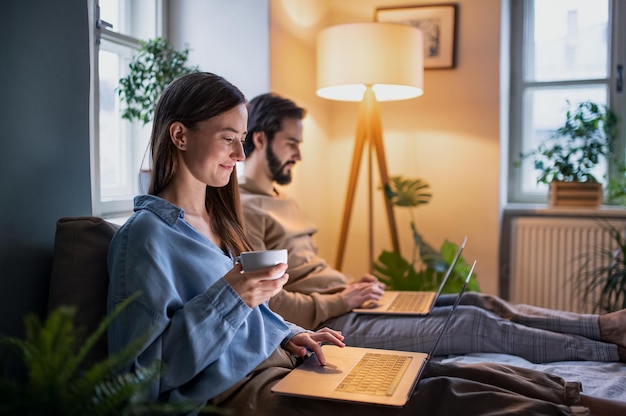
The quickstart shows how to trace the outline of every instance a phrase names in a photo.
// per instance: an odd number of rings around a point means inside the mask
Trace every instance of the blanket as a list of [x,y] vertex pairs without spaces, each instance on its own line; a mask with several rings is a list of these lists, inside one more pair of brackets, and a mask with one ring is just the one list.
[[537,364],[528,361],[520,357],[504,354],[482,353],[478,354],[470,354],[459,356],[451,356],[441,359],[442,362],[476,363],[483,362],[493,362],[537,370],[560,376],[567,381],[581,381],[583,388],[583,392],[589,395],[626,402],[626,363],[585,361],[567,361]]

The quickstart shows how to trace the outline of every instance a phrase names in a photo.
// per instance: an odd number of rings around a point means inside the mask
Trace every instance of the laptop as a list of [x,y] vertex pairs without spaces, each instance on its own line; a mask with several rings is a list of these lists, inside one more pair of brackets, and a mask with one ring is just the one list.
[[442,292],[444,287],[464,249],[467,242],[467,237],[465,237],[462,243],[458,248],[456,253],[447,270],[437,291],[385,291],[384,295],[377,301],[366,302],[362,307],[353,309],[353,312],[359,313],[374,314],[416,315],[420,316],[427,315],[433,308],[437,299]]
[[[271,388],[271,392],[292,396],[365,403],[400,407],[405,406],[420,378],[424,368],[434,354],[439,343],[447,328],[472,275],[476,262],[475,260],[456,299],[429,354],[347,346],[342,348],[334,345],[323,345],[322,348],[328,364],[321,367],[315,356],[311,356]],[[370,374],[364,374],[369,370]]]

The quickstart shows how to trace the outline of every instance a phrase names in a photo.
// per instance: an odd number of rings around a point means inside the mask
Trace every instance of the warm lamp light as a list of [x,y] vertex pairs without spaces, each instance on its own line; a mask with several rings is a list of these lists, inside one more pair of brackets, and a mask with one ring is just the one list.
[[371,86],[379,102],[414,98],[423,94],[423,40],[421,31],[411,26],[392,23],[354,23],[330,27],[319,33],[317,40],[317,95],[324,98],[343,101],[361,101],[367,86]]
[[[342,264],[355,189],[364,145],[369,141],[368,157],[369,251],[370,271],[373,264],[373,219],[371,150],[376,152],[381,182],[386,185],[389,181],[385,158],[378,102],[415,98],[423,94],[423,40],[421,30],[404,24],[372,22],[373,23],[353,23],[330,27],[319,33],[317,40],[317,96],[334,100],[360,102],[355,144],[336,262],[338,270]],[[399,246],[393,208],[389,200],[385,197],[385,206],[394,250],[399,252]]]

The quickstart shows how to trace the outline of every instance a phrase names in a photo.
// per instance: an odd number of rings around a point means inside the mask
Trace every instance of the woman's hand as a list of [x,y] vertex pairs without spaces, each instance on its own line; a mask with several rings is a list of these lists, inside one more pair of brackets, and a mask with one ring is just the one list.
[[320,365],[325,366],[327,363],[321,348],[321,343],[325,342],[334,344],[341,347],[346,345],[342,342],[344,338],[340,331],[336,331],[325,327],[313,333],[305,332],[300,333],[291,338],[284,349],[303,358],[309,350],[315,353]]
[[[278,293],[287,282],[289,275],[284,272],[287,270],[287,264],[282,263],[271,267],[255,271],[248,272],[244,272],[240,263],[236,263],[234,267],[223,278],[229,283],[242,299],[249,307],[253,308],[265,302]],[[283,274],[280,278],[272,280],[269,278],[277,274]]]

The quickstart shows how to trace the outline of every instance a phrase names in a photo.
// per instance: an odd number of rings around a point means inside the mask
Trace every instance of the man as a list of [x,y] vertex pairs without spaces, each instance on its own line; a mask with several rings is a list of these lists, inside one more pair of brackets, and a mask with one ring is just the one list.
[[[256,250],[285,248],[289,251],[288,270],[290,279],[281,292],[270,300],[270,307],[287,320],[309,329],[326,326],[343,331],[347,345],[428,352],[455,296],[443,296],[427,317],[389,316],[357,314],[350,311],[369,300],[378,300],[385,290],[374,276],[366,275],[353,282],[318,256],[312,237],[318,229],[299,208],[295,201],[274,189],[274,183],[285,185],[291,182],[293,166],[301,160],[300,145],[303,139],[302,119],[307,112],[292,101],[274,94],[262,94],[248,103],[248,131],[244,147],[246,158],[240,186],[247,234]],[[626,361],[626,310],[604,315],[586,315],[550,310],[524,305],[512,305],[495,296],[472,292],[464,294],[454,320],[438,346],[438,355],[490,352],[516,355],[536,363],[567,360]]]

